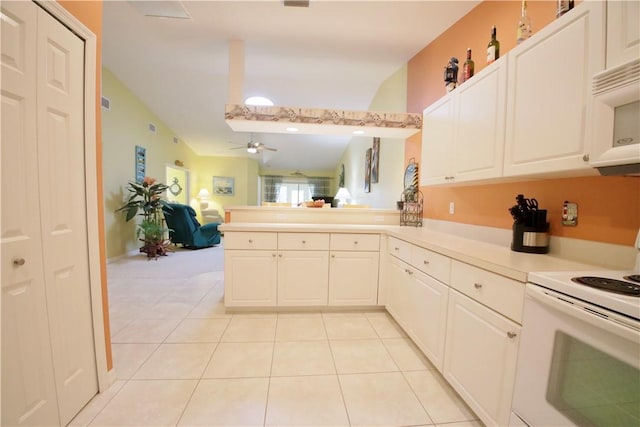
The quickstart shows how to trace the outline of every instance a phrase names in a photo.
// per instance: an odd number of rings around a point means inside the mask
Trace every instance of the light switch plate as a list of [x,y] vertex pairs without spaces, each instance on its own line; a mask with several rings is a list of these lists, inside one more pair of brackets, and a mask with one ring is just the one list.
[[568,201],[564,201],[562,213],[562,224],[565,226],[576,226],[578,217],[578,207],[577,203],[573,203]]

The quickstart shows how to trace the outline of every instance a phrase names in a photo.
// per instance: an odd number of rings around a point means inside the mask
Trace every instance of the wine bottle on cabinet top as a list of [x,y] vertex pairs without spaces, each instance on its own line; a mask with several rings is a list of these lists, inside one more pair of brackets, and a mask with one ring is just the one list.
[[496,37],[496,28],[497,27],[493,26],[491,32],[491,39],[487,47],[487,65],[492,63],[499,58],[499,54],[500,44]]
[[557,0],[557,7],[556,18],[558,18],[563,15],[574,7],[574,0]]
[[463,77],[462,75],[463,82],[469,80],[474,74],[474,62],[471,58],[471,49],[469,48],[468,47],[467,52],[466,60],[463,65]]
[[518,23],[517,32],[517,44],[519,44],[523,41],[530,37],[532,33],[531,25],[531,21],[527,14],[527,5],[526,0],[522,0],[521,16]]

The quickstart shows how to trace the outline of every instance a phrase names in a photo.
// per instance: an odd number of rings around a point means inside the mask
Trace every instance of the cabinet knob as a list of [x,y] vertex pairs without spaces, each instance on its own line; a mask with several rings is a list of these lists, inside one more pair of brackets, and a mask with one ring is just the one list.
[[248,243],[253,243],[253,241],[254,240],[250,239],[249,238]]
[[354,240],[354,244],[357,245],[358,243],[357,239],[355,242]]
[[306,240],[302,240],[302,244],[306,244]]
[[414,272],[408,269],[405,269],[405,272],[410,275],[414,274],[412,273]]
[[399,251],[399,247],[394,247],[395,252],[396,251]]
[[280,258],[284,256],[281,254],[278,255]]
[[483,288],[482,287],[483,285],[479,283],[474,283],[474,287],[477,289]]
[[25,263],[26,262],[24,258],[17,258],[13,260],[13,265],[16,266],[23,266]]
[[427,260],[423,260],[423,264],[425,265],[429,265],[431,263]]
[[584,154],[582,158],[584,162],[588,162],[590,158],[589,154]]
[[335,254],[333,254],[332,253],[331,258],[335,258]]
[[275,252],[274,254],[273,252],[272,257],[275,258],[276,256]]
[[510,338],[514,338],[518,335],[514,332],[507,332],[507,336]]

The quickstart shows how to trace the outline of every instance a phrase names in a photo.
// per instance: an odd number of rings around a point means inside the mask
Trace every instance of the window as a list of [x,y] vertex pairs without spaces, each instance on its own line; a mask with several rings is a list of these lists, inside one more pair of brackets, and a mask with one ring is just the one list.
[[297,206],[301,203],[307,200],[311,200],[313,196],[330,196],[331,178],[324,177],[297,178],[278,176],[262,176],[262,202],[290,203],[293,206]]

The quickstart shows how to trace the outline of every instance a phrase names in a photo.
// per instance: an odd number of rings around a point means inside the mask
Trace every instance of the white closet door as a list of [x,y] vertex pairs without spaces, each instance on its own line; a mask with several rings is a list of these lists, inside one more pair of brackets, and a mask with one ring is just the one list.
[[38,76],[37,81],[38,161],[42,233],[42,248],[53,359],[61,422],[64,426],[98,391],[91,307],[86,210],[83,108],[84,42],[42,9],[38,9],[39,15],[39,29],[37,39]]
[[36,32],[38,7],[31,2],[1,2],[2,71],[1,173],[2,186],[1,221],[2,355],[2,425],[58,425],[59,421],[50,345],[41,244],[39,192],[36,138]]

